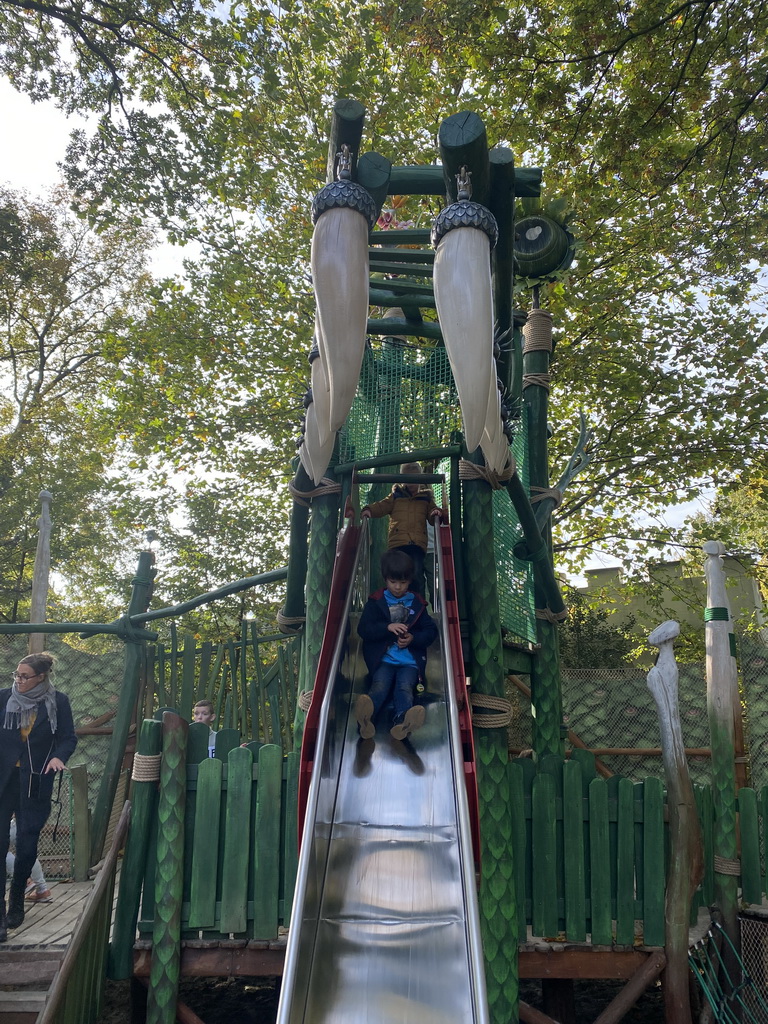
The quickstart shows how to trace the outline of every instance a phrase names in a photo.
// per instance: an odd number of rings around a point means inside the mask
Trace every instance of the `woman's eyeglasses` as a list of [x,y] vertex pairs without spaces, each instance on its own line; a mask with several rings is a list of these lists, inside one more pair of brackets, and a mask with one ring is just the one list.
[[11,672],[11,678],[17,681],[22,680],[28,680],[32,678],[36,678],[39,673],[28,675],[17,672]]

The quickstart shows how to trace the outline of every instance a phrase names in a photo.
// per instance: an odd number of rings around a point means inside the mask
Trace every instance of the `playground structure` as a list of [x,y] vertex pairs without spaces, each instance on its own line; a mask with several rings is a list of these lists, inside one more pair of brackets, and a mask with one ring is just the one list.
[[[169,609],[148,611],[153,556],[142,552],[127,615],[116,624],[78,624],[83,633],[114,632],[127,642],[123,680],[105,772],[94,808],[90,859],[99,861],[133,723],[140,738],[132,766],[132,809],[109,960],[110,977],[148,979],[146,1020],[172,1024],[181,974],[239,976],[285,973],[279,1021],[450,1021],[573,1020],[572,979],[619,978],[627,984],[598,1020],[618,1021],[646,987],[663,977],[668,1024],[692,1020],[688,996],[688,930],[699,908],[718,905],[733,953],[723,957],[730,978],[738,972],[738,900],[759,905],[765,892],[765,856],[760,849],[761,820],[768,818],[768,793],[735,788],[733,733],[738,704],[727,600],[718,583],[719,548],[707,552],[711,589],[707,619],[712,668],[710,707],[712,786],[690,789],[671,805],[659,778],[636,783],[600,772],[592,753],[574,748],[566,760],[556,633],[567,612],[554,573],[549,542],[549,517],[576,471],[585,465],[586,425],[582,424],[572,460],[552,487],[549,477],[546,434],[552,321],[545,310],[516,311],[512,302],[515,263],[531,283],[563,270],[573,253],[567,228],[537,213],[515,223],[515,201],[539,196],[541,171],[516,168],[509,150],[490,149],[476,114],[456,114],[439,129],[441,166],[394,167],[380,154],[360,152],[365,112],[352,100],[335,106],[329,146],[329,179],[335,178],[337,152],[347,151],[350,176],[371,198],[377,218],[388,195],[457,196],[456,175],[470,169],[473,201],[490,209],[498,226],[492,276],[499,411],[514,459],[489,470],[481,451],[465,449],[456,388],[430,284],[434,259],[424,227],[370,231],[369,304],[387,312],[364,326],[374,343],[362,350],[357,394],[318,481],[301,465],[294,478],[289,566]],[[357,764],[350,696],[364,686],[354,640],[354,612],[376,581],[372,571],[384,546],[383,523],[359,524],[359,504],[382,497],[401,462],[417,460],[435,467],[424,475],[447,513],[436,539],[440,653],[432,661],[427,725],[416,762],[404,763],[383,743],[369,767]],[[244,635],[221,659],[189,642],[182,651],[148,657],[152,622],[241,589],[286,578],[280,640]],[[532,756],[509,760],[507,679],[527,678],[532,718]],[[187,724],[195,698],[212,695],[225,725],[209,759],[207,727]],[[541,978],[546,1014],[519,1003],[518,983],[523,978]],[[672,808],[692,806],[704,840]],[[685,778],[684,758],[667,777],[667,793]],[[272,666],[263,664],[259,649],[267,642],[278,647]],[[693,868],[697,848],[703,853],[701,886]],[[374,792],[381,793],[378,820],[370,812]],[[135,1019],[144,1019],[140,986]]]

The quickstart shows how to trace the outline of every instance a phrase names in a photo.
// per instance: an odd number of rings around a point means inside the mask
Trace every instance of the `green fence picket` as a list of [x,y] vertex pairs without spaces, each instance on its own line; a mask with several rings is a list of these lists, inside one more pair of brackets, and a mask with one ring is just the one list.
[[616,943],[632,946],[634,939],[635,907],[634,888],[635,869],[634,846],[634,787],[630,780],[621,778],[617,787],[616,867]]
[[644,885],[644,912],[643,931],[645,945],[663,946],[665,939],[664,901],[665,889],[665,846],[663,786],[660,779],[648,778],[644,781],[643,815],[644,861],[643,865]]
[[253,937],[257,939],[274,939],[277,935],[279,911],[280,833],[283,763],[282,750],[278,744],[262,746],[259,751],[258,781],[253,851]]
[[550,773],[541,773],[533,780],[532,793],[532,827],[533,905],[532,926],[534,934],[540,936],[555,936],[558,931],[556,823],[555,805],[556,789],[555,779]]
[[610,890],[610,853],[608,799],[608,789],[604,779],[596,778],[589,784],[590,868],[590,899],[591,939],[593,944],[609,945],[612,941]]
[[252,754],[247,749],[239,747],[229,752],[227,764],[227,799],[225,821],[224,856],[222,867],[222,886],[220,920],[220,930],[224,933],[244,933],[247,929],[247,903],[244,897],[248,889],[248,874],[249,844],[247,840],[251,825]]
[[586,877],[584,859],[584,825],[581,766],[577,760],[568,760],[563,766],[563,848],[564,870],[565,924],[566,935],[569,941],[586,941]]
[[198,767],[196,798],[195,828],[193,842],[190,894],[190,906],[187,926],[196,929],[211,929],[215,927],[216,896],[216,884],[218,873],[218,837],[221,827],[222,786],[223,762],[216,758],[206,758]]

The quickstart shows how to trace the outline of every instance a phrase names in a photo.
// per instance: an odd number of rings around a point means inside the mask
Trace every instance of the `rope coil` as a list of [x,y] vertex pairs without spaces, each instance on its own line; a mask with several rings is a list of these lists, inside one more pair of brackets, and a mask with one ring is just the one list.
[[510,452],[504,469],[499,474],[486,466],[482,466],[463,459],[459,459],[459,477],[461,481],[482,480],[490,485],[493,490],[500,490],[504,485],[517,471],[516,462]]
[[559,612],[555,613],[548,607],[543,609],[535,608],[535,618],[541,620],[549,622],[552,624],[558,624],[566,620],[569,613],[569,609],[565,608]]
[[309,689],[299,694],[298,703],[299,708],[305,713],[308,711],[311,704],[313,694],[313,690]]
[[559,507],[562,501],[563,495],[563,491],[556,487],[543,487],[531,485],[530,489],[532,492],[530,499],[531,505],[550,498],[554,500],[555,508]]
[[739,876],[741,872],[741,865],[740,860],[730,859],[714,855],[714,871],[720,875]]
[[139,782],[152,782],[159,781],[162,754],[146,755],[135,753],[132,771],[132,780]]
[[299,633],[306,620],[306,616],[287,616],[279,609],[276,618],[280,632],[288,634],[295,634]]
[[301,505],[308,506],[311,499],[320,496],[324,496],[341,493],[341,484],[327,477],[323,477],[319,485],[313,489],[308,491],[300,491],[292,481],[288,485],[289,491],[295,501]]
[[543,309],[533,309],[529,311],[527,321],[523,328],[523,335],[524,341],[523,350],[524,354],[535,351],[543,351],[552,352],[552,326],[553,314]]
[[495,712],[495,714],[472,714],[473,727],[489,729],[496,728],[506,728],[512,720],[512,704],[505,698],[500,698],[485,694],[474,693],[470,695],[470,703],[473,709],[479,708]]
[[524,374],[522,387],[524,389],[530,386],[539,386],[544,388],[550,390],[551,375],[547,373],[535,373],[531,374]]

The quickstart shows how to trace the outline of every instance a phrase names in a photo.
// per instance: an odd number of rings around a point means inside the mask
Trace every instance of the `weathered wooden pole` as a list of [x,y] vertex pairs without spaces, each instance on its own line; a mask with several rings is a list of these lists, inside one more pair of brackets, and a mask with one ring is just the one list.
[[[51,520],[50,509],[53,494],[43,489],[39,494],[41,505],[41,513],[38,519],[38,538],[34,565],[29,619],[30,623],[45,622],[47,617],[47,605],[49,585]],[[40,653],[44,648],[44,636],[40,633],[32,633],[29,637],[29,654]]]
[[[708,541],[702,546],[706,556],[707,605],[705,613],[707,701],[710,735],[714,821],[713,836],[716,903],[722,916],[724,930],[736,950],[740,948],[737,908],[737,893],[739,873],[736,800],[734,708],[739,708],[735,642],[722,562],[725,546],[719,541]],[[728,971],[734,981],[738,963],[726,961]]]
[[132,582],[132,591],[121,637],[125,644],[124,667],[118,707],[100,786],[93,812],[93,831],[91,853],[91,862],[95,863],[100,859],[118,783],[128,736],[139,693],[146,641],[139,636],[145,631],[134,631],[129,618],[147,611],[155,572],[154,565],[155,556],[151,550],[140,551],[137,570]]
[[678,705],[678,671],[673,649],[673,642],[680,632],[679,623],[669,620],[650,633],[649,643],[659,649],[656,665],[647,673],[647,683],[656,704],[660,727],[662,754],[666,780],[670,846],[674,853],[670,861],[665,898],[665,950],[667,959],[663,989],[666,1020],[678,1024],[692,1024],[689,994],[688,939],[691,900],[703,874],[703,852],[700,826],[684,748]]

